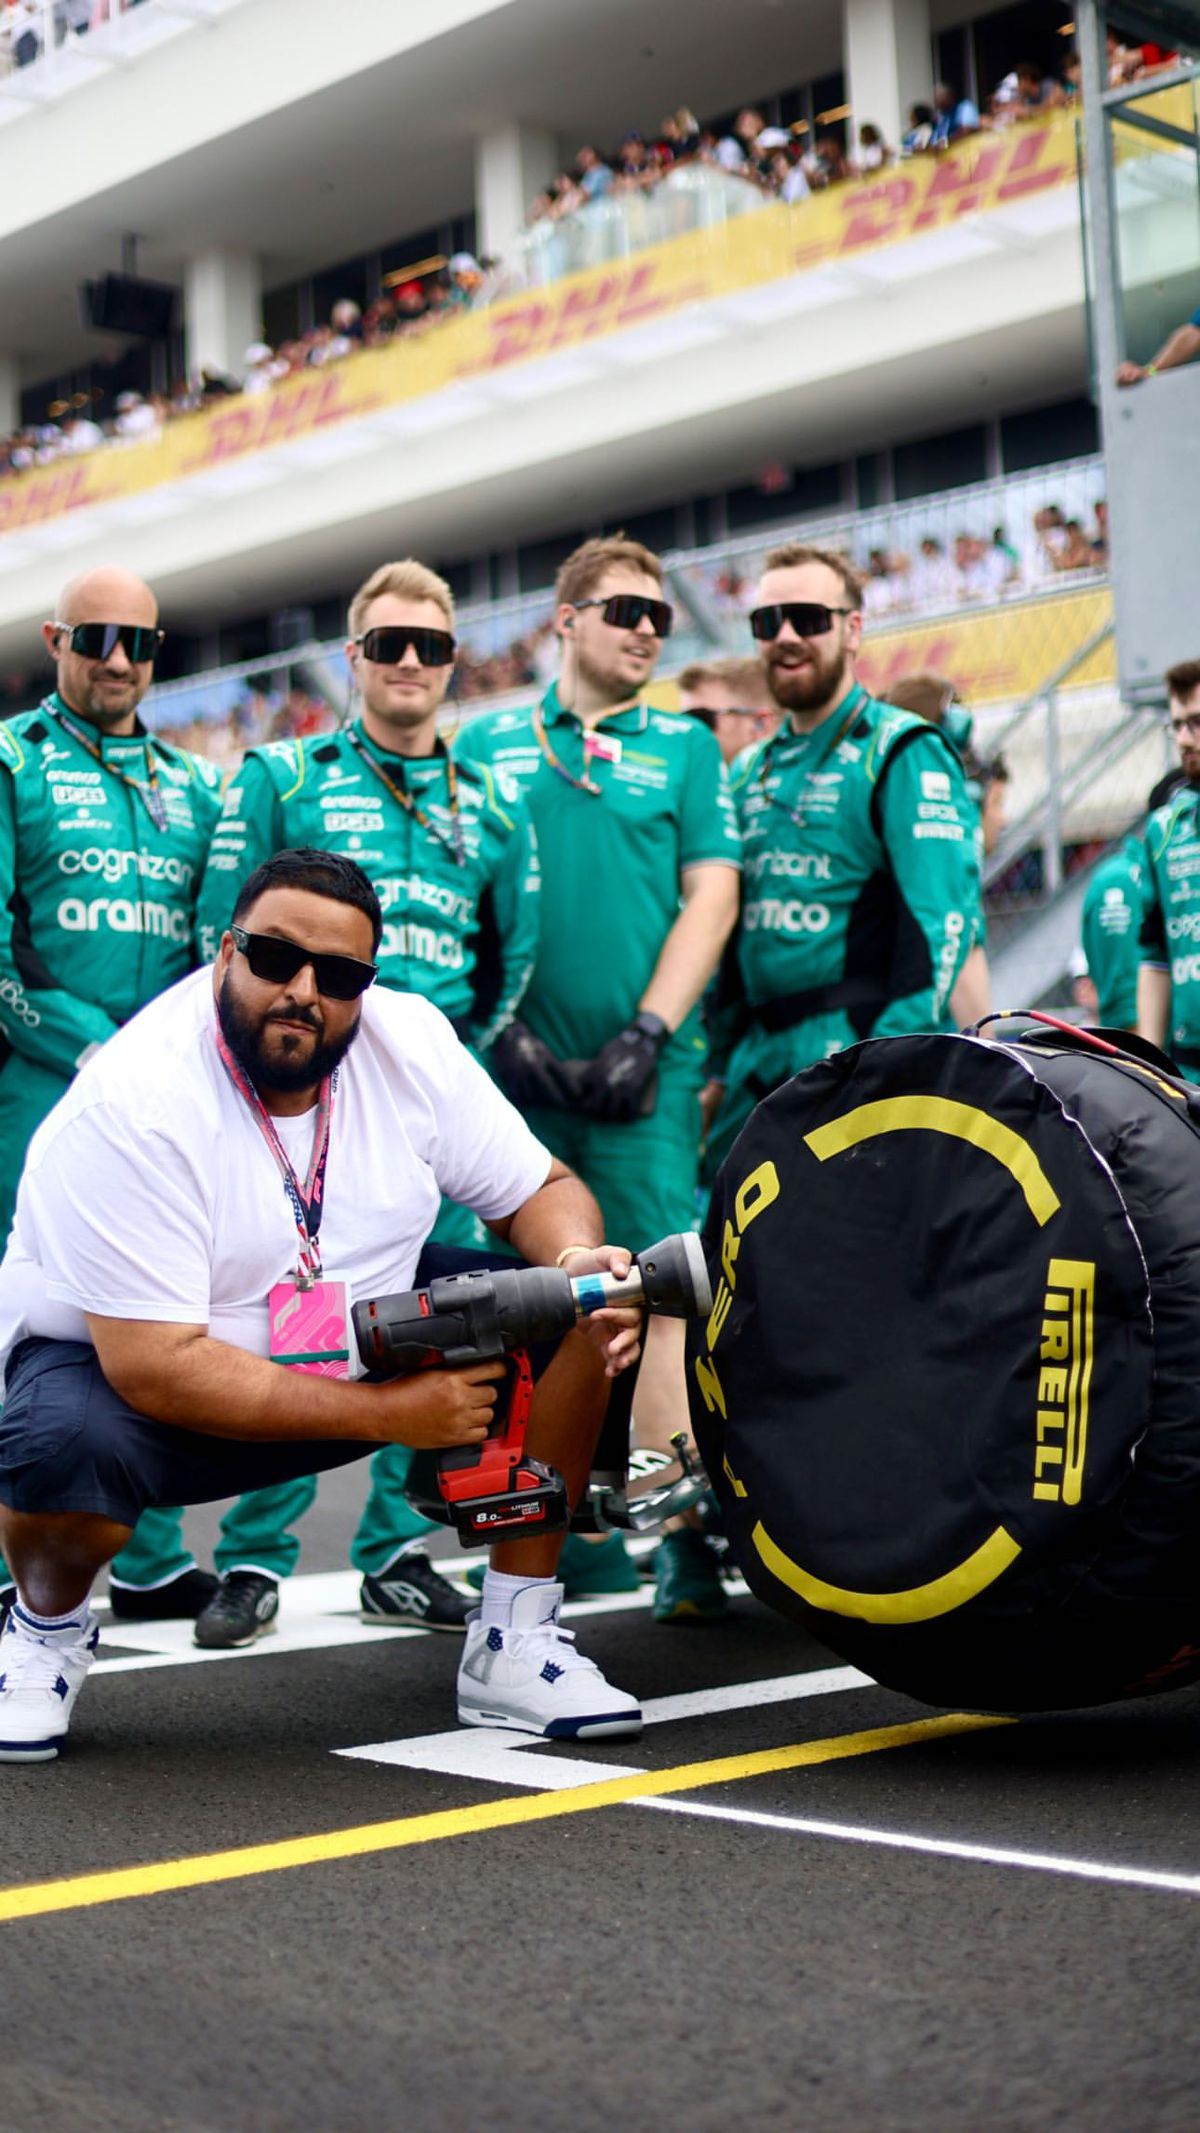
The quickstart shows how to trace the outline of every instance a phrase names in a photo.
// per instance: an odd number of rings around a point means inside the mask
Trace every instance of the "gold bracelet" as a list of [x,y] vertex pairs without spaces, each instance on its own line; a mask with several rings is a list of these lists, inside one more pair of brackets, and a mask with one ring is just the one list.
[[598,1248],[590,1244],[575,1243],[564,1247],[555,1260],[554,1265],[556,1269],[561,1269],[565,1260],[574,1253],[581,1252],[591,1254]]

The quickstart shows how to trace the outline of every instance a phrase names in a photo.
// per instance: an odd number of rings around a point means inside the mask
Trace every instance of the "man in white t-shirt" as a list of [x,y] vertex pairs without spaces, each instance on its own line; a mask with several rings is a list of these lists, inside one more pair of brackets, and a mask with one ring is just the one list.
[[[369,991],[382,926],[377,896],[354,862],[327,851],[282,852],[257,870],[241,890],[214,969],[193,973],[132,1020],[86,1066],[32,1139],[0,1281],[0,1352],[7,1383],[0,1423],[0,1544],[19,1589],[0,1642],[0,1760],[45,1760],[57,1754],[98,1640],[89,1591],[148,1504],[214,1500],[359,1458],[386,1441],[435,1448],[481,1443],[494,1410],[499,1363],[431,1371],[377,1385],[306,1368],[353,1344],[346,1326],[352,1301],[408,1289],[443,1194],[471,1208],[531,1263],[626,1272],[630,1254],[605,1244],[594,1197],[532,1134],[430,1002],[413,995]],[[557,1737],[639,1732],[642,1713],[558,1632],[557,1534],[497,1545],[459,1671],[459,1718]],[[604,1311],[562,1341],[537,1386],[526,1448],[563,1474],[573,1500],[583,1491],[611,1377],[636,1358],[638,1313]],[[290,1330],[317,1281],[325,1321],[296,1347]]]

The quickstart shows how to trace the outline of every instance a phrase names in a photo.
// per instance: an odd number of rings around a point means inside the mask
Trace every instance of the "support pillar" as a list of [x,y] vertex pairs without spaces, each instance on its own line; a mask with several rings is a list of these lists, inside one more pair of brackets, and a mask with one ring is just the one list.
[[15,355],[0,352],[0,434],[11,434],[20,428],[20,386],[18,362]]
[[246,347],[261,337],[261,266],[256,256],[237,252],[216,250],[195,256],[187,264],[185,276],[185,333],[187,370],[192,376],[204,367],[242,377]]
[[852,144],[857,142],[857,128],[866,121],[876,124],[894,149],[908,126],[908,111],[914,102],[931,102],[934,77],[929,0],[844,0],[843,23],[846,93],[851,109]]
[[556,137],[546,130],[514,122],[500,127],[476,140],[475,157],[476,211],[479,248],[484,256],[505,257],[523,230],[531,201],[551,183],[561,167]]

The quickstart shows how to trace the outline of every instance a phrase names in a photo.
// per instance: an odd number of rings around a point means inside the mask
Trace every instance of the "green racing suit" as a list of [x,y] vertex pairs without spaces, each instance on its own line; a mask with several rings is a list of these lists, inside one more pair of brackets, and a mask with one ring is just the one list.
[[1146,862],[1145,903],[1140,936],[1140,960],[1169,974],[1170,1004],[1165,1046],[1189,1081],[1200,1083],[1200,791],[1186,784],[1150,816],[1144,835]]
[[1140,960],[1140,934],[1145,909],[1147,878],[1146,853],[1139,837],[1132,836],[1098,863],[1087,885],[1081,916],[1081,940],[1088,971],[1097,991],[1097,1021],[1106,1027],[1133,1031],[1137,1022],[1137,979]]
[[[383,927],[377,959],[380,983],[432,999],[480,1058],[512,1017],[528,981],[537,949],[540,881],[536,846],[528,814],[510,782],[488,767],[453,764],[442,744],[432,756],[413,758],[382,750],[357,720],[337,731],[250,750],[227,791],[198,898],[197,931],[202,955],[213,958],[242,884],[259,865],[283,848],[304,846],[339,851],[363,867],[381,900]],[[290,1530],[311,1504],[317,1480],[309,1478],[246,1494],[225,1517],[214,1558],[219,1572],[246,1567],[276,1578],[290,1574],[300,1546]],[[372,1575],[384,1569],[405,1546],[432,1528],[403,1494],[412,1458],[408,1448],[391,1444],[372,1457],[369,1499],[350,1551],[354,1567]],[[481,1241],[471,1213],[445,1202],[433,1235],[439,1243],[471,1246]]]
[[[218,766],[145,733],[91,738],[91,728],[53,694],[38,709],[0,724],[0,1235],[7,1237],[28,1141],[88,1056],[135,1013],[194,967],[194,892],[221,804]],[[148,1584],[189,1567],[192,1559],[182,1542],[177,1509],[146,1512],[135,1543],[113,1564],[116,1577],[141,1584],[148,1551]]]
[[714,1072],[727,1088],[708,1148],[709,1168],[719,1165],[758,1101],[799,1070],[862,1039],[952,1028],[948,1010],[952,987],[981,924],[976,818],[956,752],[930,723],[872,698],[857,683],[817,728],[797,733],[788,721],[744,762],[735,791],[743,838],[744,906],[715,1016]]

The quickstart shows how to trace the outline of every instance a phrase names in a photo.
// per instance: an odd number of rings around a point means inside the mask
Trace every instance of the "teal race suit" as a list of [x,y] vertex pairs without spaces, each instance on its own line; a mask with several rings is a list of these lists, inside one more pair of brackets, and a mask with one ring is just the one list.
[[[147,734],[139,723],[130,736],[103,736],[53,694],[36,710],[0,724],[0,1225],[6,1238],[28,1141],[89,1053],[142,1007],[192,969],[194,897],[220,804],[220,773],[215,765]],[[151,1583],[190,1567],[192,1557],[182,1544],[179,1511],[155,1510],[140,1521],[137,1540],[113,1565],[119,1580]]]
[[[378,956],[380,983],[431,998],[481,1057],[512,1016],[530,975],[538,939],[539,883],[537,851],[527,812],[509,783],[485,766],[455,765],[441,742],[431,757],[407,757],[379,748],[358,719],[336,732],[250,750],[228,790],[200,891],[196,925],[203,955],[214,957],[243,881],[281,848],[307,846],[343,852],[365,870],[381,900],[383,927]],[[248,1567],[277,1578],[291,1573],[300,1547],[290,1529],[313,1502],[317,1480],[310,1478],[249,1493],[225,1516],[214,1558],[219,1572]],[[404,1493],[412,1456],[408,1448],[392,1444],[373,1456],[369,1499],[350,1552],[356,1569],[374,1575],[433,1525],[410,1506]],[[438,1242],[470,1245],[478,1241],[470,1213],[445,1205],[434,1233]]]
[[[699,720],[639,703],[606,716],[592,737],[551,686],[539,708],[479,714],[465,724],[454,743],[457,761],[511,775],[525,795],[536,828],[544,881],[542,940],[520,1017],[561,1061],[591,1060],[635,1015],[681,905],[681,871],[697,864],[739,864],[740,843],[719,746]],[[583,1177],[601,1204],[608,1236],[637,1250],[694,1223],[705,1046],[699,1011],[693,1008],[660,1052],[654,1109],[649,1115],[620,1124],[560,1108],[533,1106],[526,1112],[533,1130]]]
[[1189,1080],[1200,1083],[1200,790],[1184,785],[1150,817],[1145,833],[1146,872],[1145,903],[1140,940],[1142,961],[1169,973],[1170,1005],[1166,1047]]
[[1098,995],[1098,1021],[1102,1026],[1126,1030],[1137,1028],[1137,979],[1140,960],[1140,933],[1145,911],[1147,872],[1145,850],[1140,838],[1132,836],[1098,863],[1087,885],[1081,915],[1081,940],[1088,971]]
[[39,708],[0,725],[0,1218],[6,1237],[26,1144],[85,1058],[138,1010],[194,967],[193,916],[196,889],[220,806],[218,767],[138,730],[129,736],[103,737],[53,695]]
[[744,765],[735,794],[744,842],[744,903],[736,947],[728,962],[730,1005],[716,1014],[718,1048],[713,1070],[726,1080],[726,1095],[709,1145],[709,1163],[716,1168],[758,1100],[801,1069],[863,1038],[948,1029],[950,992],[981,923],[976,817],[957,754],[934,727],[909,712],[873,700],[857,682],[818,727],[798,733],[788,720]]

